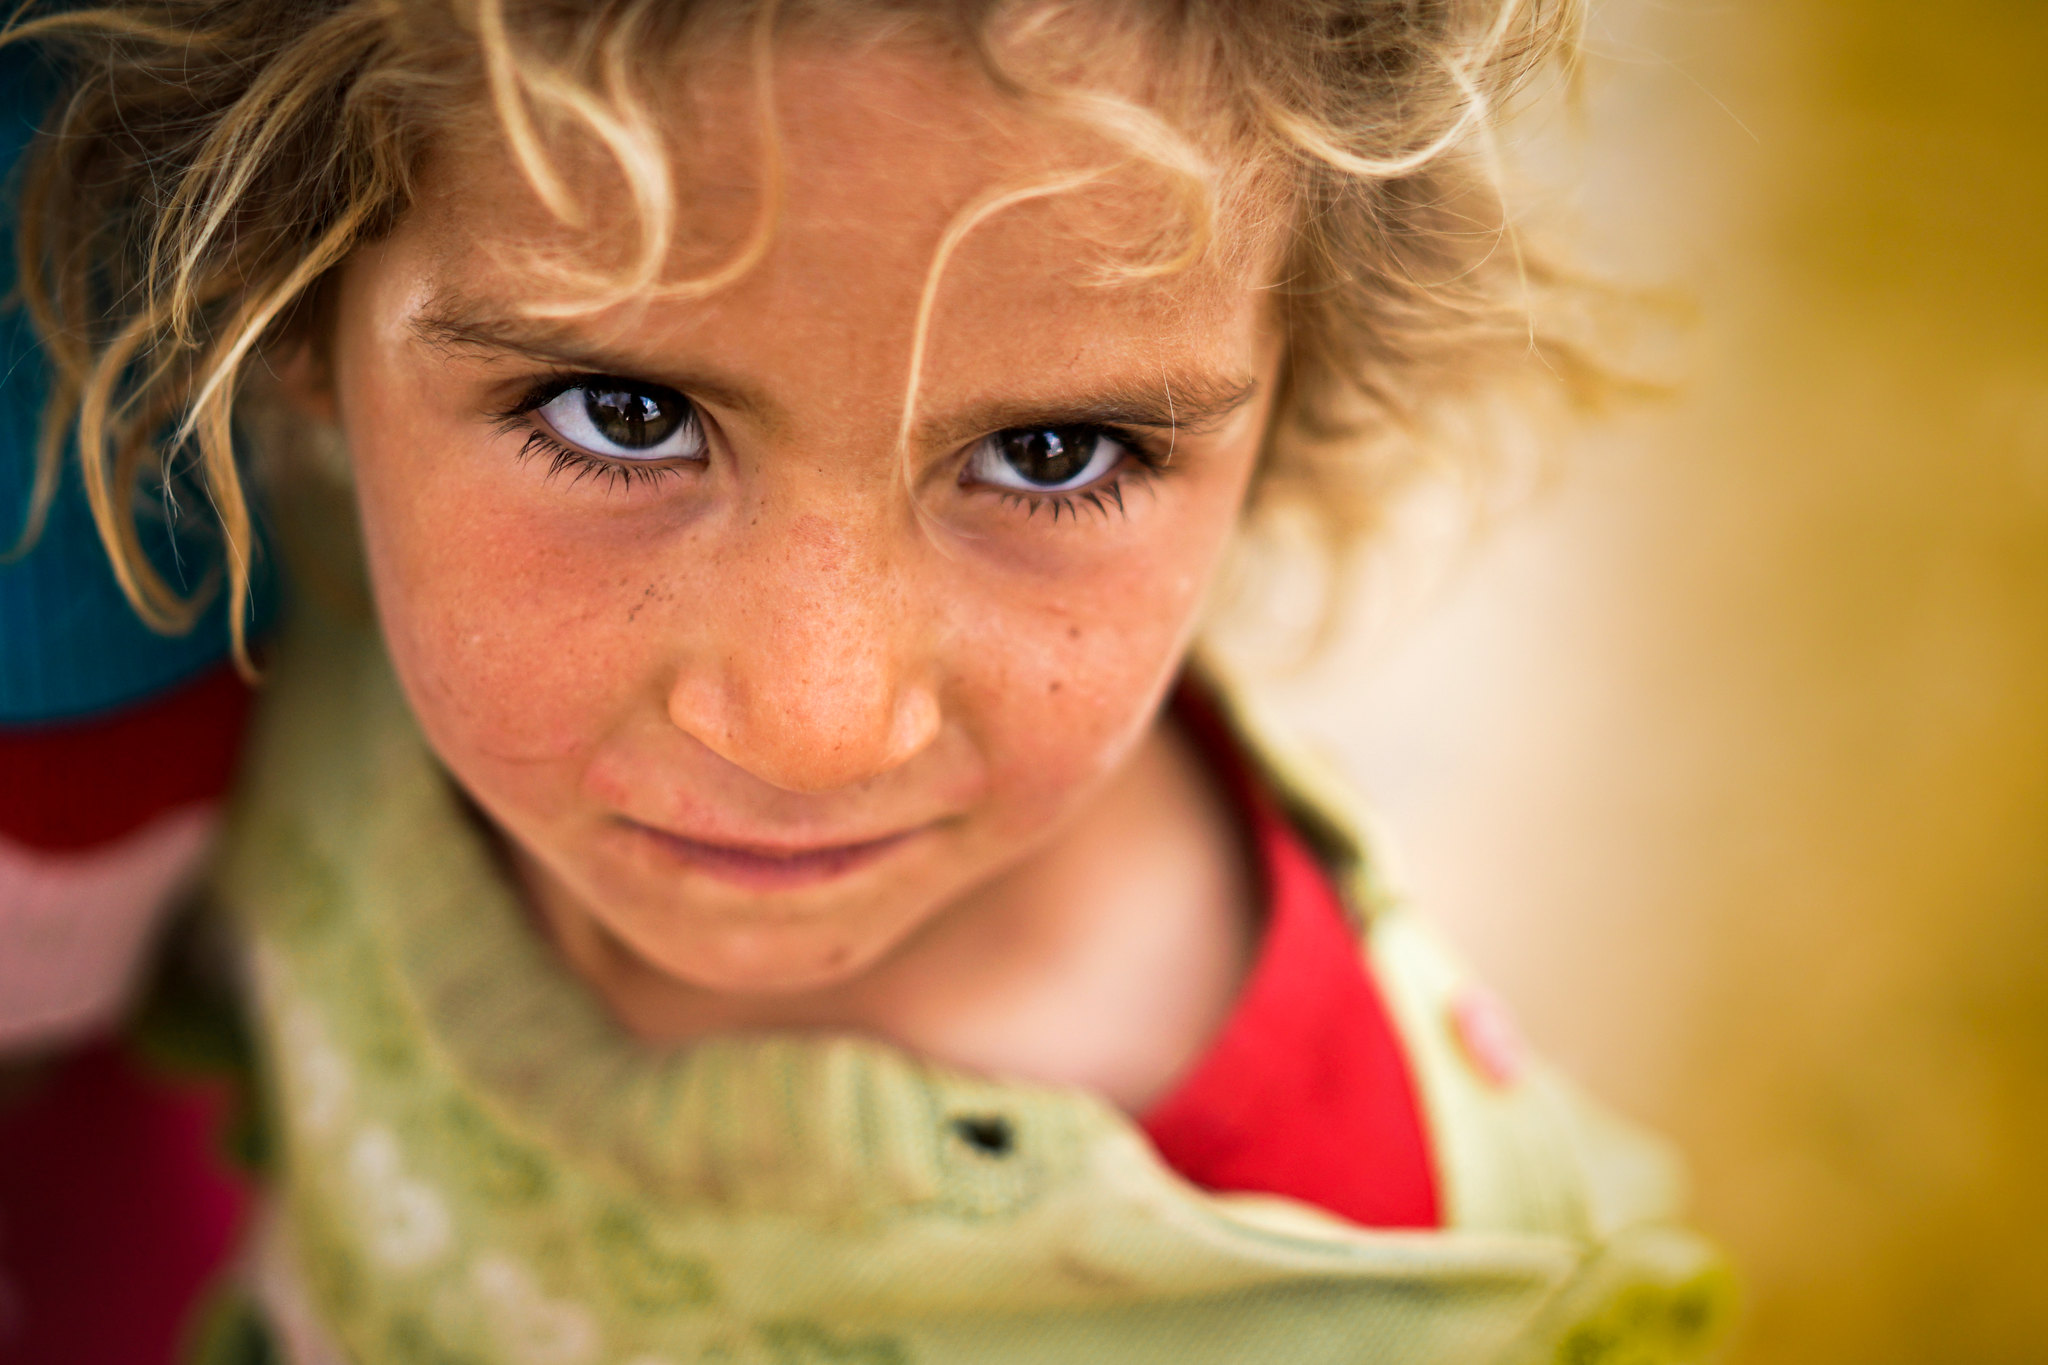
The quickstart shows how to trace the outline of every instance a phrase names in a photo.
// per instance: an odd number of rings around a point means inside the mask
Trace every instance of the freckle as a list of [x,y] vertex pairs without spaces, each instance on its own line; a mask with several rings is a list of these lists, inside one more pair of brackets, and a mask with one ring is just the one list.
[[1049,682],[1048,688],[1048,692],[1056,694],[1062,690],[1062,683],[1056,680]]
[[1068,629],[1068,638],[1073,639],[1079,639],[1081,635],[1080,627],[1070,625]]

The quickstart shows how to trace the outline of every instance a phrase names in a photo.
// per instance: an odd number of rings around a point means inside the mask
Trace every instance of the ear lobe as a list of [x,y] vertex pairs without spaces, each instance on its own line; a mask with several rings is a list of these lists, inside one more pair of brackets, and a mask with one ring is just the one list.
[[298,339],[266,357],[278,391],[294,411],[305,418],[331,425],[338,419],[332,372],[324,347],[309,339]]

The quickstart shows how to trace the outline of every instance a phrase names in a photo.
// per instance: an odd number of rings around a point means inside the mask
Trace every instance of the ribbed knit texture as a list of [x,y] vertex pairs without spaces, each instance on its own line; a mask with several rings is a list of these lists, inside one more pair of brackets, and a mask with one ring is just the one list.
[[[1441,1233],[1371,1233],[1282,1199],[1202,1194],[1167,1169],[1130,1121],[1090,1095],[970,1077],[862,1038],[807,1035],[732,1037],[661,1051],[627,1037],[531,931],[484,838],[425,749],[371,636],[330,629],[301,639],[277,671],[222,886],[249,926],[282,1132],[281,1244],[322,1332],[351,1360],[540,1365],[845,1362],[1282,1362],[1669,1361],[1692,1359],[1726,1303],[1710,1252],[1666,1223],[1670,1188],[1659,1162],[1541,1078],[1495,1108],[1454,1096],[1475,1083],[1435,1073],[1461,1065],[1433,1043],[1416,1051],[1434,1114],[1487,1129],[1445,1149],[1455,1228]],[[1422,939],[1389,910],[1375,918],[1376,970],[1402,977],[1389,1002],[1410,1031],[1442,1016]],[[1488,1162],[1515,1170],[1516,1190],[1489,1196]]]

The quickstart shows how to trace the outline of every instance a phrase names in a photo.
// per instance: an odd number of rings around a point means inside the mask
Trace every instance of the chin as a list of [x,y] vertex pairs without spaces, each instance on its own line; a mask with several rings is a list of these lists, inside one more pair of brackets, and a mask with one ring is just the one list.
[[621,936],[647,967],[685,986],[727,996],[788,997],[829,990],[861,976],[887,953],[891,942],[861,943],[822,924],[727,928],[693,936],[688,942],[650,942],[640,936]]

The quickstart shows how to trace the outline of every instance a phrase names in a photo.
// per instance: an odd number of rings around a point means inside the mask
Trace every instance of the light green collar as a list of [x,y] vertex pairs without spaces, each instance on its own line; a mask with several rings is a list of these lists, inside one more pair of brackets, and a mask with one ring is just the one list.
[[732,1037],[661,1051],[626,1036],[532,932],[490,850],[422,742],[373,636],[332,628],[290,646],[272,682],[220,885],[250,927],[283,1154],[281,1204],[290,1250],[323,1327],[356,1359],[532,1365],[949,1361],[1432,1362],[1491,1359],[1536,1317],[1586,1254],[1569,1235],[1367,1232],[1285,1200],[1202,1194],[1168,1171],[1130,1121],[1088,1094],[992,1082],[851,1036]]

